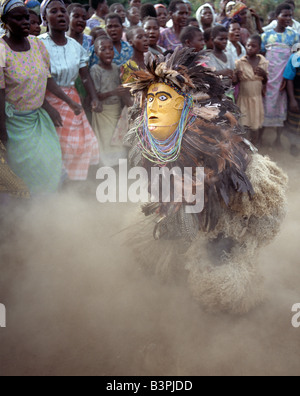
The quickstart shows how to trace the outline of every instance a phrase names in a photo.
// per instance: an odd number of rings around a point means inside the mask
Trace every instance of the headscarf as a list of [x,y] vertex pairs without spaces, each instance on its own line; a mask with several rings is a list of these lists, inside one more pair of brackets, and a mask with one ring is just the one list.
[[[234,19],[235,17],[239,15],[241,11],[248,8],[244,3],[237,1],[233,7],[230,12],[229,17],[230,18]],[[227,7],[229,5],[228,3]]]
[[43,2],[41,4],[40,11],[40,15],[44,26],[46,26],[46,18],[45,20],[46,15],[46,11],[49,5],[52,1],[57,1],[62,3],[63,5],[64,3],[64,1],[62,0],[43,0]]
[[157,11],[159,8],[163,8],[167,10],[167,7],[165,5],[161,4],[157,4],[155,5],[154,6],[154,7]]
[[40,15],[40,3],[36,0],[26,0],[25,3],[26,7],[29,9],[34,11],[38,15]]
[[9,12],[16,8],[23,7],[24,7],[24,4],[22,0],[0,0],[0,17],[4,16],[5,15]]
[[212,27],[214,27],[216,24],[216,14],[211,4],[207,3],[198,8],[198,9],[196,13],[196,18],[199,24],[199,27],[202,32],[204,32],[203,26],[201,20],[202,16],[202,12],[205,8],[209,8],[211,10],[213,17]]

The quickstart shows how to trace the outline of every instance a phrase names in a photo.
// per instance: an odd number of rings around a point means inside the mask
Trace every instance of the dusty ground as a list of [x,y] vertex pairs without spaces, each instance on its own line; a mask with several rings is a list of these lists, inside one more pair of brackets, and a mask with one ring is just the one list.
[[290,176],[289,213],[278,238],[261,255],[260,262],[265,278],[268,298],[264,304],[246,316],[207,315],[195,304],[183,286],[163,285],[139,272],[131,256],[130,250],[120,246],[119,238],[110,236],[129,224],[132,206],[123,204],[99,205],[94,197],[83,199],[71,193],[40,203],[14,213],[2,223],[0,255],[0,302],[5,304],[7,309],[7,329],[0,329],[0,375],[300,375],[300,330],[291,326],[291,306],[300,301],[300,266],[299,251],[300,215],[298,210],[300,191],[299,174],[300,160],[290,156],[288,152],[283,153],[270,149],[266,138],[267,147],[263,150],[277,160]]

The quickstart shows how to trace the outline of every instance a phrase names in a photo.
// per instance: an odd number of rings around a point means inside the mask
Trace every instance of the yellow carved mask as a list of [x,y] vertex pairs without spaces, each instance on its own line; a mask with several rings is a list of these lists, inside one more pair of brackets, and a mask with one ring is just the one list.
[[164,83],[158,83],[150,86],[147,96],[147,106],[148,124],[149,130],[152,136],[157,139],[163,141],[169,138],[176,130],[179,124],[184,106],[185,99],[173,89]]

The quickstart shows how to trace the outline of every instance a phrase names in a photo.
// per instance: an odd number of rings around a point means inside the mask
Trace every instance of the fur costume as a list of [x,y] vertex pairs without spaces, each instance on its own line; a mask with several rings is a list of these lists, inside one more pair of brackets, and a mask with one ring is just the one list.
[[153,163],[143,151],[141,126],[143,121],[146,98],[150,85],[157,83],[164,83],[175,87],[184,94],[193,96],[193,106],[190,112],[190,121],[183,135],[180,155],[174,162],[163,164],[169,168],[205,167],[205,203],[204,210],[198,214],[186,214],[185,209],[186,203],[148,203],[143,208],[145,220],[130,238],[130,243],[137,255],[139,261],[146,270],[159,276],[165,280],[186,275],[190,290],[195,299],[208,311],[221,311],[239,314],[247,312],[263,300],[262,278],[257,267],[257,255],[260,248],[271,242],[278,232],[286,211],[286,193],[288,178],[268,157],[262,157],[252,145],[244,138],[237,121],[238,112],[232,102],[225,97],[221,82],[212,72],[201,66],[201,57],[190,50],[183,49],[166,58],[149,56],[146,61],[147,71],[133,71],[134,82],[129,85],[132,93],[141,99],[141,103],[133,109],[132,126],[125,138],[125,144],[130,146],[129,158],[132,166],[143,166],[150,176],[152,167],[162,167],[159,163]]

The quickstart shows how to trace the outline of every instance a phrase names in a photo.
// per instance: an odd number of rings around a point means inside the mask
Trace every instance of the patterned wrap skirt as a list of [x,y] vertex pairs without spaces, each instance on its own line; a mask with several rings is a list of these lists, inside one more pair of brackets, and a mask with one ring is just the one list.
[[[70,180],[77,181],[83,181],[87,179],[90,165],[99,165],[99,151],[97,139],[92,129],[84,112],[83,112],[77,117],[66,103],[49,92],[46,93],[46,98],[51,105],[60,113],[63,123],[63,127],[57,128],[57,132],[60,142],[62,153],[63,163]],[[74,101],[80,104],[80,99],[75,87],[61,87],[64,92]]]
[[17,112],[12,105],[6,103],[6,125],[8,137],[7,150],[8,163],[12,171],[21,179],[22,179],[32,195],[53,193],[57,191],[59,187],[62,175],[62,159],[61,150],[55,127],[47,112],[41,108],[30,112]]

